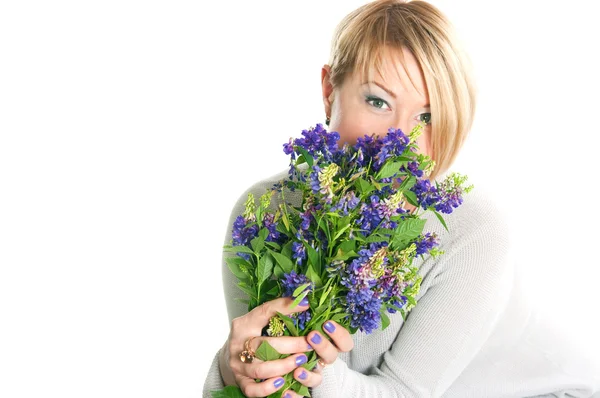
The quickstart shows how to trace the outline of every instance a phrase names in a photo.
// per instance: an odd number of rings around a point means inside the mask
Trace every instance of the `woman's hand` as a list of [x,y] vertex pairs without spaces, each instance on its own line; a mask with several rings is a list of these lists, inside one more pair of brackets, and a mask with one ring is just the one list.
[[[321,362],[326,365],[331,364],[336,360],[339,352],[347,352],[353,349],[354,343],[350,334],[345,328],[333,321],[328,321],[323,324],[323,331],[332,338],[330,342],[320,331],[312,331],[306,336],[307,341],[314,349]],[[321,373],[323,367],[320,363],[312,372],[300,367],[294,371],[294,378],[302,384],[308,387],[315,387],[322,383],[322,377]],[[293,391],[288,391],[289,397],[283,396],[287,398],[301,397]]]
[[[219,360],[220,371],[225,385],[237,385],[247,397],[263,397],[273,393],[282,387],[284,381],[282,376],[307,362],[307,356],[303,353],[313,349],[307,343],[306,337],[293,337],[289,336],[277,337],[267,337],[261,336],[262,329],[277,312],[287,315],[309,309],[308,300],[304,300],[299,306],[291,307],[294,299],[287,297],[273,300],[262,304],[243,316],[233,319],[229,336],[223,347]],[[249,346],[254,352],[265,339],[276,351],[282,354],[295,354],[283,359],[264,362],[256,358],[250,363],[242,363],[239,354],[245,350],[244,343],[253,336]],[[261,382],[256,384],[255,379],[265,379]],[[308,380],[297,379],[303,383]],[[328,359],[332,355],[327,351]]]

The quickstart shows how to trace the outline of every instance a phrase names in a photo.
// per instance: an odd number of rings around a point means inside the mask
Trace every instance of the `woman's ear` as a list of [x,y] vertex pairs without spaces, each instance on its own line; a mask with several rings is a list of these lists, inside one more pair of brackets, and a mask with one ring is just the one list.
[[331,106],[333,102],[334,96],[334,90],[331,84],[330,79],[330,66],[326,64],[323,67],[321,73],[322,92],[325,111],[326,116],[331,116]]

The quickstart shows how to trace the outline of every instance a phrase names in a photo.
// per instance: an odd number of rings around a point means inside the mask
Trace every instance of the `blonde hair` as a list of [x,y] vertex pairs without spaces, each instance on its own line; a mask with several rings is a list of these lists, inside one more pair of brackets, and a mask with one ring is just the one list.
[[[415,0],[376,0],[360,7],[344,17],[335,30],[331,44],[330,67],[330,81],[334,89],[341,86],[346,78],[356,70],[362,73],[362,77],[372,77],[373,66],[383,76],[381,69],[381,59],[385,45],[395,49],[407,48],[414,56],[422,69],[429,95],[431,110],[431,143],[432,157],[436,164],[429,178],[433,179],[448,170],[456,158],[466,139],[473,122],[476,106],[476,89],[470,59],[462,47],[450,22],[440,10],[425,1]],[[405,67],[405,62],[400,51],[401,64]]]

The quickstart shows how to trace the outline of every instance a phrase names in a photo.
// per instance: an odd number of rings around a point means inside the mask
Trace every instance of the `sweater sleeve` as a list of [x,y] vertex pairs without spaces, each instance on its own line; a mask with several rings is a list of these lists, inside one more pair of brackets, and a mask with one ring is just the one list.
[[491,205],[464,211],[456,228],[460,231],[459,236],[443,244],[441,249],[446,252],[436,259],[436,272],[432,283],[409,314],[405,322],[389,350],[383,354],[382,361],[365,374],[350,369],[344,361],[338,358],[334,363],[323,370],[323,381],[321,385],[313,389],[313,397],[439,397],[447,390],[477,353],[490,334],[508,300],[512,280],[513,264],[510,260],[508,226],[501,214]]

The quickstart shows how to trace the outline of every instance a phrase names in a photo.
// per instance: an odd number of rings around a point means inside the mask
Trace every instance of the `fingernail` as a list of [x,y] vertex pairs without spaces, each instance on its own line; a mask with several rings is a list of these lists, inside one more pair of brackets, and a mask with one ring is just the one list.
[[306,371],[303,370],[298,377],[302,380],[304,380],[307,378],[307,374]]
[[301,355],[297,357],[295,361],[296,365],[299,366],[307,362],[307,358],[306,355]]
[[291,398],[291,395],[288,393],[287,392],[284,396],[284,398]]
[[276,381],[275,379],[274,386],[277,388],[281,387],[284,383],[285,382],[283,378],[278,378]]
[[323,327],[324,327],[324,329],[330,333],[333,333],[336,329],[333,323],[329,322],[329,321],[325,323]]
[[307,344],[307,350],[313,350],[313,347],[309,344]]
[[316,344],[319,344],[322,340],[321,336],[317,333],[315,333],[311,339],[312,342]]
[[308,306],[309,304],[308,298],[306,297],[302,299],[299,303],[300,306]]

